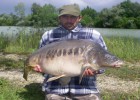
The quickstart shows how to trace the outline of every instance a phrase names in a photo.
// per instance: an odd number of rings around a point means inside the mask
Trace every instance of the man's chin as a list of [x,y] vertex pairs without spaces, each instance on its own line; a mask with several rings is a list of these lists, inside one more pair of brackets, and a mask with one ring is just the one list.
[[66,27],[66,29],[70,30],[74,29],[74,27]]

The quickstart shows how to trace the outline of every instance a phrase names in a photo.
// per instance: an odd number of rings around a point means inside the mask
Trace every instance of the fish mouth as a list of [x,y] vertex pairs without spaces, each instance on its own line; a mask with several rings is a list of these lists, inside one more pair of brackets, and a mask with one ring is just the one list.
[[120,68],[124,63],[125,62],[119,60],[113,63],[112,64],[113,67]]

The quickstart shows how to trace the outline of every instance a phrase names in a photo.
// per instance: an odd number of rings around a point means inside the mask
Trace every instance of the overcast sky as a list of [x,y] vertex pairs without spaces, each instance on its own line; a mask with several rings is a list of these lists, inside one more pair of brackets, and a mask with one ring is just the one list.
[[[104,8],[111,8],[111,7],[116,5],[124,1],[127,1],[125,0],[0,0],[0,14],[5,13],[9,13],[14,12],[14,8],[18,3],[23,2],[25,6],[25,10],[27,14],[28,13],[30,12],[31,5],[34,3],[36,3],[42,6],[42,5],[47,4],[51,4],[55,7],[58,8],[62,6],[62,5],[75,3],[79,4],[80,8],[82,9],[88,6],[96,10],[96,11],[100,11]],[[131,0],[132,2],[136,2],[140,3],[140,0]]]

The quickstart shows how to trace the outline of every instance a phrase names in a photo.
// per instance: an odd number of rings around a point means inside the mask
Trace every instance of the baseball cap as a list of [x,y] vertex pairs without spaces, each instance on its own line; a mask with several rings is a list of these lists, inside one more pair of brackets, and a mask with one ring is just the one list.
[[66,15],[67,14],[75,16],[79,16],[81,12],[79,6],[76,4],[72,4],[70,5],[66,5],[62,6],[59,10],[59,16]]

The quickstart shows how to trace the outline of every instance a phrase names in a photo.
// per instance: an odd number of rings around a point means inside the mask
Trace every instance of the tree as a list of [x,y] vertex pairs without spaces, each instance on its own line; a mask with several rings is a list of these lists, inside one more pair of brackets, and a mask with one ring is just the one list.
[[81,13],[83,17],[81,24],[85,26],[92,27],[90,26],[94,26],[94,23],[96,23],[94,19],[96,18],[97,14],[97,12],[93,9],[87,6],[87,7],[82,10]]
[[0,17],[0,26],[11,26],[16,24],[17,22],[17,16],[16,16],[11,13],[12,14],[1,14]]
[[19,3],[15,6],[15,10],[16,14],[19,18],[18,17],[18,22],[15,24],[18,26],[24,26],[25,24],[24,17],[25,19],[25,10],[24,3],[21,2]]
[[123,10],[124,8],[125,13],[121,16],[130,17],[136,17],[140,15],[140,4],[136,2],[134,3],[129,0],[128,0],[126,1],[125,1],[119,4],[119,5]]
[[97,14],[97,12],[93,9],[87,6],[87,7],[82,10],[81,12],[82,16],[87,15],[91,17],[91,18],[95,18]]
[[38,26],[39,20],[39,15],[41,11],[42,8],[39,4],[33,3],[31,9],[31,25],[34,26]]
[[84,15],[82,20],[81,23],[83,26],[90,27],[94,26],[94,23],[92,19],[89,15]]
[[117,28],[121,27],[118,25],[120,24],[119,21],[121,20],[121,16],[124,12],[124,10],[119,6],[114,6],[113,8],[109,9],[103,9],[100,14],[100,20],[103,20],[99,22],[102,22],[102,26],[105,27],[110,28],[114,27]]
[[42,7],[39,5],[35,3],[32,5],[31,12],[32,10],[32,19],[31,19],[33,23],[33,25],[39,27],[54,26],[58,25],[57,18],[57,11],[55,7],[49,4],[48,5],[46,4]]
[[138,18],[135,18],[135,22],[138,29],[140,29],[140,17],[136,17]]
[[136,2],[134,3],[129,0],[125,1],[109,9],[106,9],[108,8],[102,10],[100,13],[100,19],[96,25],[103,27],[110,28],[138,28],[139,24],[136,21],[136,20],[140,14],[140,4]]
[[41,23],[40,22],[41,26],[45,27],[48,26],[53,26],[54,22],[53,24],[54,20],[57,20],[57,13],[56,15],[57,11],[56,8],[53,6],[49,4],[47,5],[46,3],[42,8],[40,13],[39,14],[40,18],[39,16],[39,21],[40,19]]
[[20,19],[24,19],[25,15],[25,10],[24,3],[21,2],[19,3],[15,6],[15,10],[16,14]]

